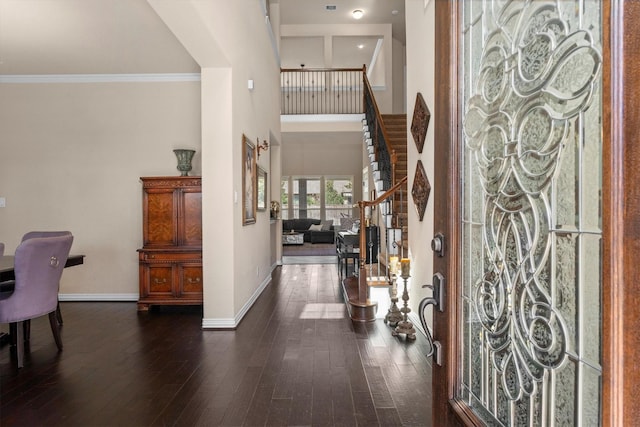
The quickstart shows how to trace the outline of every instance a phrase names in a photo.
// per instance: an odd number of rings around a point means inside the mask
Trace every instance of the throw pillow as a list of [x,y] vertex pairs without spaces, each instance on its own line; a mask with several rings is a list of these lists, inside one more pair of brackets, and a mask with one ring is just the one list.
[[340,226],[341,230],[345,231],[351,229],[356,219],[348,217],[342,217],[344,218],[340,218]]
[[322,227],[322,231],[330,231],[333,224],[333,220],[326,220],[321,222]]
[[309,228],[309,230],[314,231],[321,231],[322,229],[322,224],[311,224]]

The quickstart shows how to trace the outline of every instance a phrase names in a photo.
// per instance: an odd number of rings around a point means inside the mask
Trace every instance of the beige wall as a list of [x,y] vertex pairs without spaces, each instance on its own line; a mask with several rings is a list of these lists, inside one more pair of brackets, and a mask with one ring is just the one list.
[[434,65],[435,61],[434,48],[435,35],[434,30],[434,1],[429,2],[425,9],[423,0],[407,0],[405,4],[407,33],[406,55],[407,59],[407,104],[408,126],[410,126],[417,92],[421,93],[432,115],[422,154],[418,152],[412,136],[408,131],[408,189],[412,187],[418,158],[422,161],[432,188],[430,197],[423,220],[419,221],[415,208],[408,209],[409,217],[409,252],[412,264],[410,283],[410,303],[415,315],[421,297],[431,293],[420,286],[432,283],[433,267],[433,253],[430,248],[430,242],[433,236],[433,199],[435,191],[434,184],[434,165],[433,161],[434,145],[434,128],[437,122],[437,111],[434,111]]
[[141,216],[142,212],[140,176],[179,175],[173,148],[192,148],[198,150],[194,159],[194,175],[201,173],[200,126],[200,82],[121,82],[117,83],[0,83],[0,197],[6,197],[6,208],[0,208],[0,240],[7,244],[7,253],[13,253],[23,234],[31,230],[71,230],[75,236],[72,252],[86,254],[85,265],[64,270],[60,292],[74,299],[99,294],[108,299],[136,299],[138,294],[138,271],[136,250],[142,246]]

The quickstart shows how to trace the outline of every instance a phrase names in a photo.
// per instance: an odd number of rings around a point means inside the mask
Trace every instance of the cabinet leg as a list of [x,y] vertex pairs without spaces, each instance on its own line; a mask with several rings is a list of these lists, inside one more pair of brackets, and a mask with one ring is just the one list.
[[148,304],[142,303],[138,303],[137,306],[137,310],[140,312],[148,312],[149,310],[150,305]]

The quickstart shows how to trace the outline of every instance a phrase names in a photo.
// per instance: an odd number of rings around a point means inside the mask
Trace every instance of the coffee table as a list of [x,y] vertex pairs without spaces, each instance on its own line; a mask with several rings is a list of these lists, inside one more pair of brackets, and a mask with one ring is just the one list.
[[283,232],[282,237],[282,244],[289,245],[303,245],[304,243],[304,233],[292,232]]

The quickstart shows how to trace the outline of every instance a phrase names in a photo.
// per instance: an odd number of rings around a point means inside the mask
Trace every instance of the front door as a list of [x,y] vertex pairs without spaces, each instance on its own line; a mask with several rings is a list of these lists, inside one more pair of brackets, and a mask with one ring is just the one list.
[[638,160],[636,142],[626,138],[625,110],[637,105],[636,97],[623,94],[636,92],[637,80],[618,69],[631,61],[628,37],[639,8],[630,1],[578,0],[467,0],[459,2],[436,1],[436,75],[435,232],[444,235],[444,252],[434,255],[434,270],[444,276],[447,296],[444,311],[434,313],[434,335],[441,345],[439,364],[434,365],[434,425],[563,426],[632,425],[633,400],[623,390],[634,385],[640,374],[623,374],[622,368],[637,360],[638,339],[623,339],[626,331],[637,336],[638,316],[622,310],[638,311],[627,298],[636,295],[637,281],[626,280],[639,275],[635,263],[640,232],[637,220],[640,206],[633,183],[637,182],[639,165],[631,165],[629,155]]

